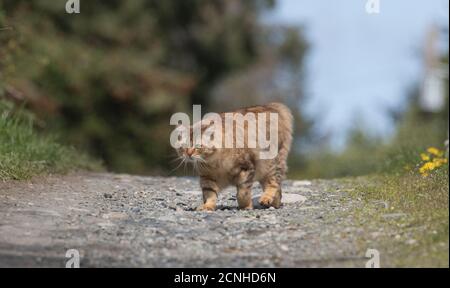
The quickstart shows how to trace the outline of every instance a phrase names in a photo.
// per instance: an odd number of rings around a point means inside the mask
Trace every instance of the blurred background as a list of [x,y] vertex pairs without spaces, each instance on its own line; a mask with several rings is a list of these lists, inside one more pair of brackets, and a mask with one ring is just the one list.
[[81,14],[67,14],[65,10],[66,0],[0,0],[0,98],[3,103],[11,103],[33,113],[34,127],[41,133],[58,134],[61,142],[87,152],[93,157],[102,161],[108,170],[118,172],[168,175],[176,165],[170,162],[174,153],[169,145],[170,117],[175,112],[192,112],[192,104],[202,104],[202,111],[225,111],[243,106],[278,101],[286,103],[296,116],[294,148],[290,158],[291,178],[324,178],[352,176],[388,171],[401,171],[417,163],[418,154],[431,146],[443,149],[448,133],[448,1],[440,0],[421,1],[399,0],[395,1],[379,0],[379,13],[369,13],[366,0],[336,1],[288,0],[189,0],[177,1],[137,0],[81,1]]

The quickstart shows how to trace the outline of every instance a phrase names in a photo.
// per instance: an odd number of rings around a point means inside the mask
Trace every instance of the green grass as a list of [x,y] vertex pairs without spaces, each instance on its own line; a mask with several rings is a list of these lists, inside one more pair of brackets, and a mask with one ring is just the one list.
[[[402,175],[381,175],[341,180],[346,183],[349,192],[352,197],[362,199],[364,204],[355,211],[353,215],[356,225],[360,225],[366,232],[360,240],[360,249],[374,248],[379,250],[382,258],[381,266],[394,267],[449,267],[449,187],[448,164],[430,173],[429,177],[424,177],[415,171],[411,171]],[[386,218],[386,215],[405,215],[401,217]],[[374,237],[366,235],[379,235]]]
[[32,116],[21,109],[17,111],[10,102],[0,101],[0,180],[20,180],[29,178],[38,175],[56,173],[64,173],[75,170],[95,170],[100,169],[101,165],[84,154],[80,153],[71,147],[67,147],[58,143],[55,137],[41,135],[36,132],[33,127],[33,120]]
[[[337,180],[345,187],[350,200],[357,200],[358,205],[350,211],[344,211],[342,217],[351,217],[362,233],[357,234],[358,239],[356,248],[362,256],[368,248],[377,249],[380,253],[382,267],[449,267],[449,176],[448,163],[427,172],[428,176],[421,175],[420,169],[426,163],[445,156],[433,156],[426,150],[433,146],[445,151],[442,135],[432,136],[426,134],[435,126],[431,125],[413,130],[389,143],[372,145],[370,141],[360,141],[340,154],[332,155],[325,152],[311,156],[311,163],[306,171],[292,171],[290,177],[299,179],[320,177],[324,178],[343,177]],[[428,154],[431,158],[427,160],[422,160],[421,153]]]

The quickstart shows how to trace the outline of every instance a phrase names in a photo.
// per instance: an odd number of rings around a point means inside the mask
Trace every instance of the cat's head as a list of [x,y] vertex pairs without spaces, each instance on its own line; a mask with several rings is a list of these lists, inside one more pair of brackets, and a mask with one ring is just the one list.
[[[179,137],[177,145],[176,151],[179,157],[183,160],[187,162],[206,162],[215,154],[217,150],[213,144],[206,145],[200,142],[203,141],[195,141],[193,133],[193,126],[188,127],[180,127],[177,129],[185,129],[190,137]],[[201,128],[202,134],[208,126],[202,125]]]
[[188,162],[197,162],[195,161],[205,162],[214,154],[216,150],[215,148],[207,147],[198,144],[194,146],[184,147],[177,148],[177,154]]

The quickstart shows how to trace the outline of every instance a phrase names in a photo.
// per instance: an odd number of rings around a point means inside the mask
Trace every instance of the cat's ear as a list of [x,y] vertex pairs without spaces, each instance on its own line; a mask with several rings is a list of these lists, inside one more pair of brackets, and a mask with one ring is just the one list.
[[190,140],[190,132],[189,126],[178,123],[177,123],[175,128],[172,132],[170,136],[170,142],[173,148],[177,149],[180,148],[184,148],[188,146],[189,146]]

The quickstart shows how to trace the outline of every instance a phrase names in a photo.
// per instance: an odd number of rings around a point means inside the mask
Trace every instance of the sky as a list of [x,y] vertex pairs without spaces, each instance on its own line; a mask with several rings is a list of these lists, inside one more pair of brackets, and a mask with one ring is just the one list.
[[[379,13],[370,14],[366,12],[366,0],[331,1],[327,0],[278,0],[275,10],[264,16],[264,20],[268,22],[302,26],[311,48],[307,56],[305,88],[308,99],[303,107],[309,116],[314,118],[316,122],[315,130],[320,134],[330,134],[338,147],[342,146],[347,132],[351,127],[364,126],[369,134],[387,137],[393,133],[394,126],[386,112],[390,109],[404,107],[408,89],[419,83],[423,73],[422,51],[426,32],[433,23],[448,30],[448,0],[379,0]],[[448,37],[442,44],[444,50],[448,51]]]

